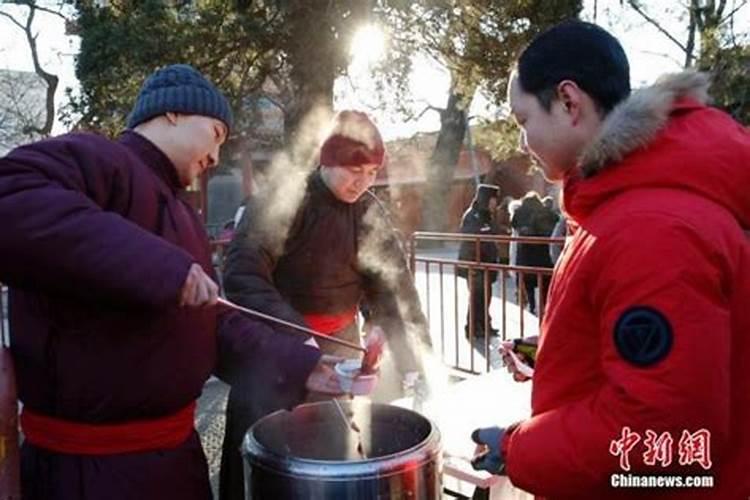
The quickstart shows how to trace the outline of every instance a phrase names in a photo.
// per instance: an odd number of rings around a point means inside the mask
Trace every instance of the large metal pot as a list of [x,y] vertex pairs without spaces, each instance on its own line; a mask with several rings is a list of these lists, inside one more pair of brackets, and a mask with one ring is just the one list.
[[257,500],[318,499],[324,500],[379,499],[439,499],[441,495],[441,481],[442,465],[439,432],[432,422],[416,412],[393,406],[363,402],[340,403],[346,413],[352,413],[352,419],[361,430],[361,442],[364,458],[358,451],[359,436],[347,424],[331,401],[301,405],[291,412],[280,411],[262,418],[246,434],[243,445],[246,493],[248,499]]

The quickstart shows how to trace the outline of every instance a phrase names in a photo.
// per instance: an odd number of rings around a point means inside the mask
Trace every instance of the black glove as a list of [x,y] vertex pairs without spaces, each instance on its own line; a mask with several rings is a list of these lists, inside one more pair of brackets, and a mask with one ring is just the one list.
[[505,467],[504,459],[501,453],[501,442],[505,433],[505,429],[495,426],[496,427],[481,428],[473,431],[471,438],[476,444],[487,446],[486,450],[474,456],[471,463],[475,470],[484,470],[496,475],[500,475],[504,473]]

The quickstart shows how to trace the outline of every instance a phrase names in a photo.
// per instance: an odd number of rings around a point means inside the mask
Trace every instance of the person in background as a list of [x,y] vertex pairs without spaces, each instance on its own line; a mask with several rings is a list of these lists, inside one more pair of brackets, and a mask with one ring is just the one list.
[[[548,237],[551,233],[557,220],[557,216],[552,209],[546,205],[535,191],[530,191],[522,198],[520,207],[515,211],[511,220],[511,225],[517,232],[520,237]],[[549,256],[549,248],[547,244],[529,243],[518,243],[517,252],[517,265],[544,268],[552,268],[553,264]],[[532,314],[537,314],[536,290],[539,289],[540,300],[545,300],[551,279],[549,274],[538,275],[533,272],[524,272],[522,281],[529,309]]]
[[[518,241],[512,241],[509,245],[509,262],[511,266],[518,266]],[[509,221],[512,221],[514,215],[521,206],[521,200],[517,199],[510,199],[508,203],[508,209]],[[517,229],[510,223],[511,235],[514,238],[519,236]],[[517,272],[516,275],[516,285],[518,288],[519,282]]]
[[[320,147],[319,167],[298,183],[292,172],[285,170],[270,174],[269,182],[292,180],[287,191],[299,190],[301,199],[290,206],[291,194],[280,195],[277,189],[261,189],[252,198],[228,251],[223,281],[227,295],[234,302],[347,341],[360,343],[356,314],[361,303],[367,307],[370,323],[383,329],[400,376],[411,385],[422,370],[421,359],[409,339],[430,346],[427,327],[403,248],[383,207],[369,190],[385,161],[385,148],[378,129],[365,113],[347,110],[339,112],[333,119],[330,132]],[[276,393],[270,392],[263,397],[256,397],[261,388],[234,386],[230,393],[227,408],[227,424],[223,447],[220,486],[220,500],[244,500],[242,460],[238,449],[249,426],[278,406]],[[353,357],[353,353],[323,340],[320,347],[326,353]],[[329,396],[313,395],[309,400],[320,400]]]
[[[511,218],[510,209],[510,204],[512,201],[512,197],[506,195],[497,206],[494,217],[497,229],[499,235],[504,236],[510,236],[512,229],[510,223]],[[510,244],[507,242],[502,242],[498,245],[499,247],[498,262],[502,264],[509,265],[510,263]]]
[[[464,328],[466,337],[476,336],[480,337],[485,336],[487,331],[492,336],[498,335],[498,330],[493,327],[489,310],[492,294],[492,285],[497,278],[497,271],[487,271],[459,266],[458,271],[459,275],[466,278],[469,291],[469,304],[466,323]],[[498,186],[487,184],[478,184],[471,204],[462,217],[460,232],[463,234],[479,236],[493,236],[497,234],[497,228],[493,215],[497,207],[500,191]],[[497,243],[493,241],[462,241],[459,250],[458,260],[470,262],[498,263],[499,252]]]
[[[567,235],[567,219],[562,214],[556,223],[550,236],[552,238],[565,238]],[[558,262],[564,244],[558,243],[551,243],[549,246],[549,253],[553,266]]]
[[193,67],[180,64],[159,69],[144,82],[128,120],[128,129],[115,141],[90,133],[71,133],[17,148],[0,160],[0,217],[4,227],[0,243],[0,281],[9,284],[11,347],[16,368],[24,439],[21,451],[21,483],[23,500],[160,500],[168,498],[207,500],[212,498],[204,453],[193,425],[196,401],[209,374],[216,373],[232,384],[246,377],[265,381],[269,391],[284,395],[277,408],[288,408],[304,400],[308,390],[342,393],[333,369],[322,362],[320,349],[292,330],[282,333],[262,323],[218,308],[207,235],[194,210],[180,198],[186,186],[218,164],[220,149],[231,130],[232,115],[225,97]]
[[[556,266],[535,360],[531,417],[515,424],[478,430],[472,435],[480,447],[474,466],[507,475],[514,485],[546,499],[746,499],[750,494],[750,399],[745,382],[750,378],[750,243],[743,231],[750,229],[750,133],[727,114],[707,105],[708,76],[691,71],[667,76],[631,94],[628,60],[618,40],[597,25],[571,20],[538,35],[522,53],[509,84],[510,108],[522,131],[524,144],[551,181],[562,184],[563,209],[577,226]],[[620,481],[654,475],[677,477],[710,476],[711,488],[629,488]]]
[[[547,210],[545,214],[543,224],[552,226],[549,235],[550,238],[564,237],[567,225],[564,216],[560,213],[559,208],[555,202],[555,198],[551,196],[547,196],[542,199],[543,204]],[[562,244],[550,243],[548,249],[551,262],[553,267],[557,261],[562,250]]]
[[554,199],[550,195],[546,196],[541,199],[542,203],[542,204],[547,210],[552,212],[556,212],[556,208],[555,206]]
[[248,160],[242,169],[242,188],[243,198],[233,217],[233,232],[238,228],[245,210],[253,191],[253,165],[252,161]]

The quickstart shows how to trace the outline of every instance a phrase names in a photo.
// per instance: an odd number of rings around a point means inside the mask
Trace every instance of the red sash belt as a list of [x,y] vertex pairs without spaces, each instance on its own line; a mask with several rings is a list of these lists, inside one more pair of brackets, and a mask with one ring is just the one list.
[[337,314],[307,314],[303,316],[306,322],[310,328],[324,334],[329,335],[340,331],[347,327],[354,322],[357,309],[355,308],[352,310]]
[[115,424],[91,424],[74,422],[38,414],[27,408],[23,409],[20,419],[23,432],[28,441],[38,447],[60,453],[86,455],[103,455],[136,452],[174,448],[181,444],[188,438],[194,427],[194,415],[196,404],[194,401],[176,413],[164,417],[146,420],[138,420]]

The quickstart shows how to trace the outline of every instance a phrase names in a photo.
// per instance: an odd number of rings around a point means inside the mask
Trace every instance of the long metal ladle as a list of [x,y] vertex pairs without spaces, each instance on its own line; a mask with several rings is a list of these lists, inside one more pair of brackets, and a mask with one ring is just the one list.
[[[346,341],[325,335],[308,328],[304,327],[249,308],[245,308],[223,298],[219,298],[217,303],[235,310],[301,331],[307,333],[316,338],[334,343],[362,352],[367,353],[367,349],[359,345]],[[349,419],[337,399],[333,398],[332,401],[344,422],[347,427],[357,434],[358,438],[357,451],[363,460],[367,458],[361,440],[361,432],[359,428],[353,420]]]
[[275,317],[252,309],[241,306],[223,298],[219,298],[217,303],[229,308],[257,317],[304,332],[318,339],[341,345],[367,354],[367,349],[360,345],[323,334],[316,331]]
[[331,400],[345,424],[349,429],[356,433],[358,442],[357,443],[357,451],[362,459],[367,459],[362,443],[361,431],[354,421],[348,417],[346,413],[341,406],[338,400],[335,398]]

